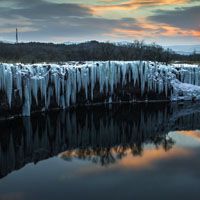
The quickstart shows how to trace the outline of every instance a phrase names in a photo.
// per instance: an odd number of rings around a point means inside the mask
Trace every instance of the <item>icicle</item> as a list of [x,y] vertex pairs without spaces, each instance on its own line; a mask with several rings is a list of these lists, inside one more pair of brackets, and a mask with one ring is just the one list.
[[134,82],[134,87],[135,85],[138,80],[139,75],[138,72],[138,67],[137,63],[133,63],[135,62],[131,63],[131,64],[132,78]]
[[60,101],[61,108],[63,108],[64,110],[65,106],[65,98],[63,94],[61,97],[61,103]]
[[48,109],[50,105],[51,101],[51,96],[52,98],[53,92],[52,87],[49,87],[48,89],[47,98],[46,109]]
[[77,90],[77,85],[76,78],[77,80],[76,74],[76,70],[74,67],[71,74],[71,81],[72,85],[71,92],[71,98],[72,104],[76,104],[76,100]]
[[70,106],[71,92],[71,73],[69,69],[68,74],[68,75],[66,83],[66,89],[65,96],[66,106],[69,107]]
[[146,80],[146,64],[141,62],[140,65],[139,72],[140,70],[140,81],[141,95],[145,94],[144,93],[145,86]]
[[91,72],[90,75],[91,89],[91,99],[93,102],[93,95],[94,89],[96,82],[96,67],[93,63],[93,66],[90,67],[91,70],[89,71]]
[[24,85],[24,102],[22,114],[24,116],[30,116],[31,106],[30,90],[30,83],[28,78],[26,77],[25,76]]
[[77,68],[76,72],[77,76],[77,87],[79,93],[80,91],[82,86],[81,83],[81,77],[80,68]]
[[32,92],[35,99],[37,106],[38,104],[38,79],[35,77],[31,79],[31,87],[32,85],[31,89],[32,87]]
[[6,73],[5,82],[5,89],[8,101],[9,107],[11,108],[12,95],[13,89],[13,79],[11,69],[8,69]]
[[21,73],[18,73],[17,71],[16,76],[16,83],[17,89],[19,92],[20,99],[22,99],[22,80]]
[[46,82],[45,77],[41,79],[40,80],[40,86],[41,96],[43,100],[44,98],[45,108],[46,106],[47,99],[46,90]]
[[99,63],[98,70],[98,76],[100,88],[100,93],[103,93],[103,90],[105,85],[106,79],[107,77],[105,76],[107,76],[106,71],[106,63],[105,62],[103,63]]
[[111,95],[112,93],[113,95],[114,85],[117,85],[116,80],[116,75],[117,67],[114,62],[110,62],[109,69],[109,76],[108,80],[109,82]]
[[4,65],[1,64],[0,67],[0,90],[3,90],[4,88],[4,75],[5,71],[4,73],[5,69]]
[[165,97],[168,97],[168,83],[166,77],[165,80]]
[[85,91],[85,98],[88,99],[88,92],[89,78],[89,71],[88,66],[83,66],[85,67],[81,68],[81,82],[83,87]]
[[123,63],[123,64],[120,65],[122,73],[122,85],[123,87],[126,83],[126,77],[127,69],[127,65]]
[[55,89],[56,101],[59,107],[60,103],[60,79],[58,74],[56,73],[54,74],[53,75],[54,85]]

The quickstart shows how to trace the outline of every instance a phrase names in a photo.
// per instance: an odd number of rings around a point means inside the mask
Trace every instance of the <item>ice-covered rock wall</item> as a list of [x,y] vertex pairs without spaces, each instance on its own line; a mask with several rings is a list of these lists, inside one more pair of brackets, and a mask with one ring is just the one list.
[[134,61],[121,62],[117,61],[112,61],[108,62],[84,62],[86,63],[71,62],[60,65],[56,64],[36,64],[32,65],[16,64],[0,64],[0,115],[3,116],[17,115],[30,116],[31,112],[36,111],[43,111],[55,108],[67,108],[74,105],[98,103],[108,103],[125,101],[152,100],[196,100],[200,99],[200,67],[193,65],[176,65],[168,66],[158,63]]

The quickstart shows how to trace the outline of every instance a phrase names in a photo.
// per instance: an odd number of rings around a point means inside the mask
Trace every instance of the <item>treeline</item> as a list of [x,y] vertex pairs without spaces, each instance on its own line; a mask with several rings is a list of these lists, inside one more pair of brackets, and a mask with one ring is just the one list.
[[105,60],[147,60],[163,62],[167,64],[174,61],[200,62],[200,54],[194,53],[190,55],[181,55],[174,52],[170,49],[166,50],[161,46],[154,44],[148,45],[138,41],[134,41],[133,43],[123,44],[117,44],[106,42],[90,41],[85,43],[73,44],[64,44],[42,43],[33,42],[27,43],[23,43],[13,44],[0,42],[0,62],[20,62],[25,63],[48,62],[57,62],[74,61]]

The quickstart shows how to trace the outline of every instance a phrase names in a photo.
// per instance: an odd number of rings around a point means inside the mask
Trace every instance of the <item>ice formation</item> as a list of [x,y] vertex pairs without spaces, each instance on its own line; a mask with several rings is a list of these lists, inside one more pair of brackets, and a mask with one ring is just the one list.
[[[156,100],[169,100],[173,101],[180,100],[200,100],[200,68],[196,65],[186,65],[175,64],[168,66],[159,63],[135,61],[109,61],[105,62],[86,62],[82,63],[76,62],[71,62],[60,65],[56,64],[36,64],[32,65],[16,64],[0,64],[0,113],[3,110],[13,110],[13,108],[18,107],[17,112],[24,116],[30,116],[32,111],[40,110],[44,111],[53,108],[67,108],[73,105],[99,103],[111,103],[114,101]],[[21,102],[18,106],[16,102]]]

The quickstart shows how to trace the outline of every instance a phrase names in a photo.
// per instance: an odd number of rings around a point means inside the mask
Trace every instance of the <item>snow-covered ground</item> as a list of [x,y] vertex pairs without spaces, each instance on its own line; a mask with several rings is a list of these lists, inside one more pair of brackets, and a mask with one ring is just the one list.
[[8,110],[8,113],[15,109],[24,116],[30,116],[31,112],[37,110],[45,111],[51,108],[66,108],[72,105],[76,105],[80,103],[111,103],[114,101],[121,101],[122,96],[126,96],[126,101],[137,101],[138,98],[146,101],[150,100],[154,100],[154,93],[156,96],[156,100],[169,100],[173,101],[182,100],[200,100],[200,67],[196,65],[181,64],[175,64],[166,66],[160,63],[133,61],[127,61],[93,62],[70,62],[62,64],[47,64],[43,63],[39,64],[8,64],[4,63],[0,64],[0,111],[2,116],[5,110]]

